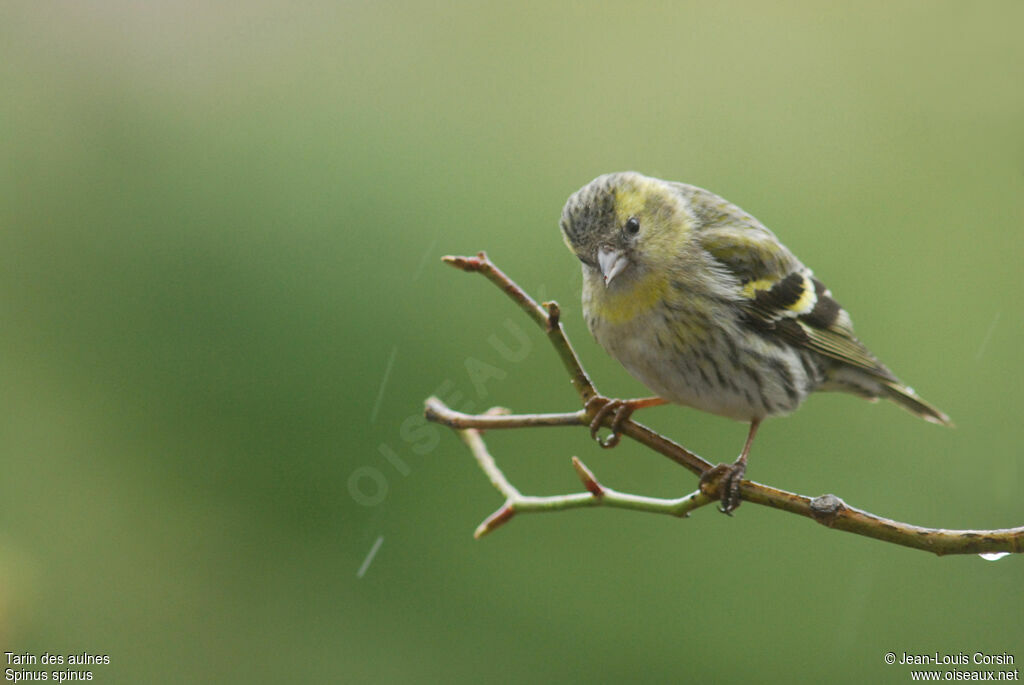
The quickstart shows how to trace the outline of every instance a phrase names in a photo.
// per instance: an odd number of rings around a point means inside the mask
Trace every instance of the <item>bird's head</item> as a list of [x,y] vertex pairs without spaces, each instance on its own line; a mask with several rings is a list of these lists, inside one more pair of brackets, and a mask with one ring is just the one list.
[[650,271],[663,266],[680,253],[691,233],[692,219],[684,198],[668,183],[633,172],[620,172],[600,176],[570,196],[563,209],[560,225],[566,244],[584,265],[584,270],[610,287],[644,278]]

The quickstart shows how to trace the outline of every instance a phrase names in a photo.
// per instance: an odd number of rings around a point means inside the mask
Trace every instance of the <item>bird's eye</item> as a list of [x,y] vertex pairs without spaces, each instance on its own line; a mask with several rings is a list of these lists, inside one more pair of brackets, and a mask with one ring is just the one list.
[[634,217],[630,217],[625,224],[625,230],[628,234],[634,235],[638,233],[640,229],[640,224],[638,219]]

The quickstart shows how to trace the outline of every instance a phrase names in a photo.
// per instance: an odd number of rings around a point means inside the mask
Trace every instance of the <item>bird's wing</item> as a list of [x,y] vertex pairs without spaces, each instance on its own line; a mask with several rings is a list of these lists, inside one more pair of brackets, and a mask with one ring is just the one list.
[[836,301],[827,287],[790,253],[767,228],[737,207],[710,192],[691,186],[679,185],[679,192],[687,197],[694,219],[696,239],[718,267],[735,278],[735,301],[745,311],[748,324],[765,335],[814,352],[880,381],[879,388],[865,388],[847,378],[842,384],[846,390],[869,397],[885,396],[927,421],[948,425],[953,424],[947,415],[921,398],[911,389],[900,382],[855,336],[849,315]]
[[747,313],[749,324],[768,336],[776,335],[790,343],[863,370],[885,381],[895,381],[893,374],[873,356],[855,336],[849,316],[824,285],[766,227],[734,205],[711,193],[689,186],[688,197],[697,227],[697,237],[703,249],[726,271],[738,280],[738,300]]
[[804,267],[789,250],[778,241],[774,234],[756,219],[737,206],[711,192],[695,186],[677,183],[673,186],[684,198],[693,217],[696,236],[702,247],[743,284],[762,280],[777,281]]

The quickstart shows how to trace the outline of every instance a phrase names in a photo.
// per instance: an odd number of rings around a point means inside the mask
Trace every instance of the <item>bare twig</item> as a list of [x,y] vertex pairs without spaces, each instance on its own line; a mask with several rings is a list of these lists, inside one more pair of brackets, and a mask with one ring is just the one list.
[[597,395],[597,391],[582,367],[560,324],[560,310],[556,302],[547,302],[543,308],[538,304],[489,260],[484,252],[480,252],[476,257],[448,256],[443,257],[442,261],[464,271],[481,273],[500,288],[530,316],[539,325],[543,328],[552,342],[569,375],[574,387],[580,395],[584,405],[592,398]]
[[[519,415],[511,414],[498,415],[489,413],[478,415],[465,414],[448,408],[438,398],[430,397],[425,402],[425,418],[458,430],[467,428],[492,429],[578,425],[589,426],[592,417],[584,410],[570,413],[530,414]],[[619,425],[620,432],[655,450],[699,476],[713,467],[710,463],[667,438],[632,420],[626,420]],[[610,423],[613,417],[607,416],[606,423]]]
[[[588,426],[603,403],[590,401],[601,397],[580,363],[560,324],[558,304],[550,302],[541,307],[499,269],[481,252],[475,257],[444,257],[445,262],[465,271],[480,272],[497,285],[543,328],[567,370],[584,406],[583,410],[567,413],[512,415],[503,410],[473,416],[452,410],[434,396],[426,400],[426,418],[456,429],[494,485],[506,498],[505,504],[476,530],[477,538],[493,530],[521,512],[542,512],[584,507],[605,506],[681,516],[718,498],[719,481],[711,477],[699,490],[679,499],[658,499],[618,492],[598,482],[591,472],[574,456],[572,464],[588,492],[548,497],[524,496],[510,484],[488,451],[481,435],[481,430],[543,426]],[[956,530],[925,528],[883,518],[847,505],[839,498],[830,494],[810,498],[744,479],[740,491],[743,500],[807,517],[828,527],[938,554],[1021,553],[1024,549],[1024,527],[992,530]],[[710,463],[667,438],[627,418],[618,428],[620,432],[701,476],[714,468]],[[610,425],[613,416],[604,417],[604,425]]]
[[572,466],[588,492],[546,497],[524,496],[510,483],[495,463],[477,429],[458,430],[460,436],[470,449],[481,468],[488,476],[496,489],[507,497],[504,505],[482,523],[475,531],[475,537],[480,538],[508,521],[517,513],[550,512],[585,507],[603,506],[685,517],[689,512],[714,500],[698,490],[686,496],[675,499],[665,499],[646,497],[619,492],[599,483],[591,471],[576,457],[572,457]]

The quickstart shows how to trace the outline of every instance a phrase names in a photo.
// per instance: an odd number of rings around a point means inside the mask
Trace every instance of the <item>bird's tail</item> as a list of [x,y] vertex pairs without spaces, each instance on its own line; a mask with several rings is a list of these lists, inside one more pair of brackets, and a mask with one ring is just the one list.
[[886,397],[910,412],[929,422],[949,426],[954,425],[948,415],[919,397],[912,389],[897,382],[884,381],[882,386]]

